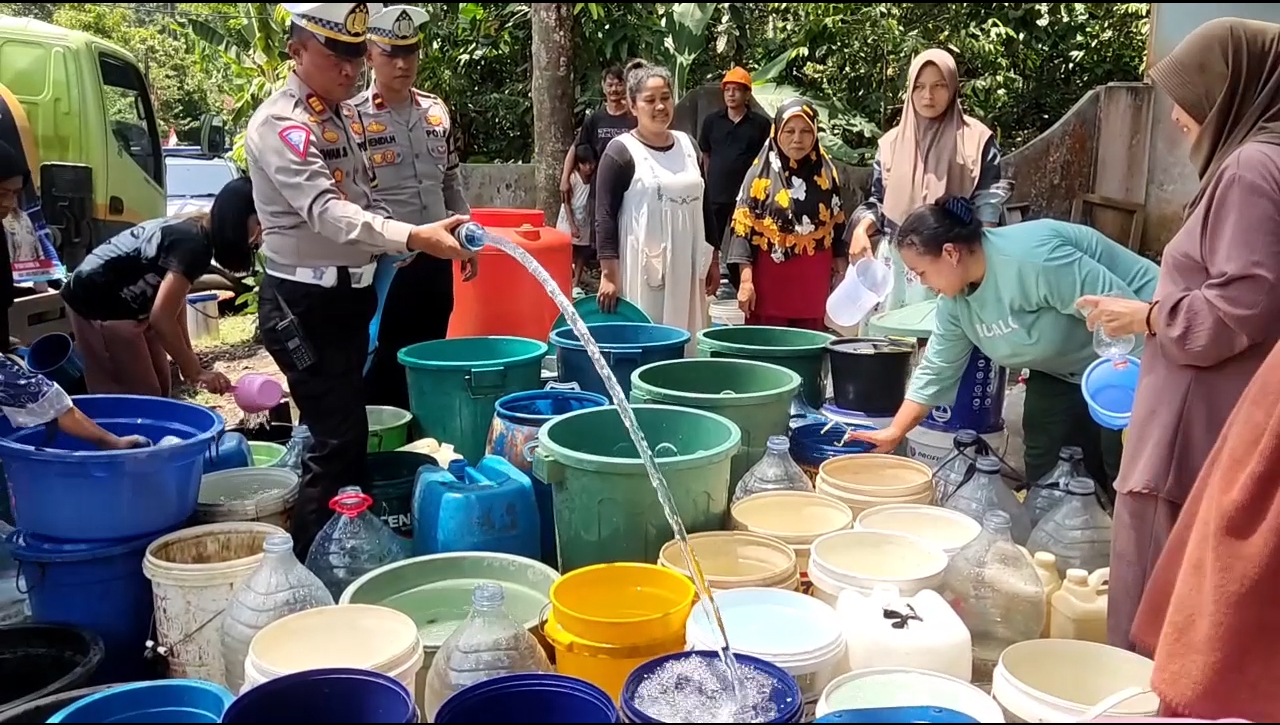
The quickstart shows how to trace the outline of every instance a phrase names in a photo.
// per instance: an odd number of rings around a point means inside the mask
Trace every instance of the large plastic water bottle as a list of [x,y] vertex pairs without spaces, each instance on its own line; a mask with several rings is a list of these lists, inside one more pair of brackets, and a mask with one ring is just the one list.
[[341,488],[329,505],[336,513],[317,536],[306,557],[305,566],[322,581],[336,601],[350,584],[368,572],[407,558],[410,544],[398,536],[369,509],[373,499],[354,486]]
[[286,446],[285,452],[275,466],[289,470],[301,477],[303,469],[303,461],[313,444],[313,439],[307,426],[299,424],[293,427],[290,439]]
[[1109,560],[1113,526],[1111,518],[1103,509],[1096,496],[1096,485],[1090,478],[1078,477],[1069,481],[1066,498],[1040,521],[1028,538],[1027,549],[1033,552],[1046,551],[1055,554],[1060,574],[1064,576],[1069,568],[1083,569],[1091,572],[1109,566]]
[[731,502],[735,503],[757,493],[792,490],[814,492],[814,487],[809,478],[789,454],[789,439],[785,436],[770,436],[767,441],[766,451],[760,460],[749,469],[738,482]]

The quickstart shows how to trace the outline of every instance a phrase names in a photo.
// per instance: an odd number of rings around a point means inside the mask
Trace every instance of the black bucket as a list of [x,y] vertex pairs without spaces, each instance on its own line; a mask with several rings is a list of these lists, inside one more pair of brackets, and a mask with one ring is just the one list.
[[47,696],[7,710],[0,710],[0,724],[9,723],[46,723],[51,717],[67,707],[81,700],[117,686],[116,684],[108,684],[69,691]]
[[289,443],[294,426],[288,423],[272,422],[267,425],[246,428],[242,426],[227,426],[227,432],[236,432],[242,434],[249,441],[273,443],[284,445]]
[[105,649],[101,637],[85,629],[58,625],[21,625],[0,626],[0,719],[10,711],[49,696],[86,686],[104,658]]
[[895,415],[903,401],[911,372],[911,363],[917,348],[916,341],[907,338],[873,337],[845,337],[827,342],[834,399],[837,408],[871,417],[887,417]]

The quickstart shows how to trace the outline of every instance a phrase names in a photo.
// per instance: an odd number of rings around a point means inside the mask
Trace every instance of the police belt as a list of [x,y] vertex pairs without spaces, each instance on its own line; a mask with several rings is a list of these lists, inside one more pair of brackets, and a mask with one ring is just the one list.
[[352,288],[364,288],[373,284],[377,265],[375,261],[363,266],[357,267],[336,266],[306,267],[282,264],[269,259],[265,263],[266,272],[271,276],[307,284],[329,288],[337,287],[340,277],[340,270],[347,270]]

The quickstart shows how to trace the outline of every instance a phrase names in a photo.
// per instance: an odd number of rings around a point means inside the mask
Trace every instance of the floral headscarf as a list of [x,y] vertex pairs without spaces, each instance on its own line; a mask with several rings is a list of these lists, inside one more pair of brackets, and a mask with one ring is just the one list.
[[770,139],[755,160],[739,193],[732,221],[732,232],[780,262],[794,254],[813,254],[832,245],[834,232],[845,219],[838,191],[839,180],[835,166],[817,140],[808,156],[798,161],[789,158],[779,145],[778,137],[786,121],[795,116],[802,117],[813,126],[816,134],[820,127],[816,108],[806,99],[793,99],[783,104],[775,115]]

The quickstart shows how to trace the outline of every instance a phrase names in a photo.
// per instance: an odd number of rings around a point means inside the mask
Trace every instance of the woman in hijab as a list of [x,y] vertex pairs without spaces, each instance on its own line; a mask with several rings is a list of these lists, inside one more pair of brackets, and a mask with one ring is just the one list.
[[[0,222],[12,215],[21,213],[19,201],[30,180],[30,172],[25,160],[14,148],[0,140]],[[10,331],[8,313],[14,302],[14,282],[7,234],[3,223],[0,223],[0,354],[10,350]]]
[[1130,648],[1130,630],[1144,587],[1198,475],[1238,399],[1280,337],[1280,165],[1280,25],[1236,19],[1219,19],[1199,27],[1149,73],[1152,83],[1174,101],[1173,119],[1191,140],[1191,158],[1201,182],[1182,227],[1165,248],[1158,287],[1151,303],[1086,296],[1078,304],[1108,335],[1146,335],[1141,372],[1126,449],[1118,478],[1108,611],[1110,644]]
[[[933,298],[934,294],[908,270],[892,245],[882,241],[893,237],[909,213],[948,194],[972,199],[977,192],[985,191],[1001,180],[1000,155],[993,132],[980,122],[964,114],[960,101],[959,73],[955,60],[948,52],[936,48],[922,52],[911,61],[901,122],[880,139],[872,173],[870,198],[853,212],[848,254],[851,261],[874,254],[894,271],[894,288],[878,309],[885,311]],[[999,222],[1001,209],[996,205],[980,205],[975,208],[981,222],[990,226]]]
[[168,397],[171,391],[169,358],[174,359],[184,379],[216,393],[227,393],[232,385],[225,375],[205,368],[191,347],[184,322],[186,297],[194,281],[207,272],[215,259],[222,268],[239,273],[251,271],[260,230],[249,179],[243,178],[228,182],[216,196],[210,210],[149,221],[121,233],[94,249],[76,270],[61,292],[69,310],[77,348],[84,360],[86,381],[90,392]]
[[843,274],[848,264],[844,239],[844,218],[836,169],[818,141],[819,121],[815,106],[802,98],[783,103],[775,115],[771,137],[755,160],[741,188],[732,220],[726,262],[737,265],[741,274],[737,297],[749,324],[798,328],[825,331],[825,303],[834,276]]

